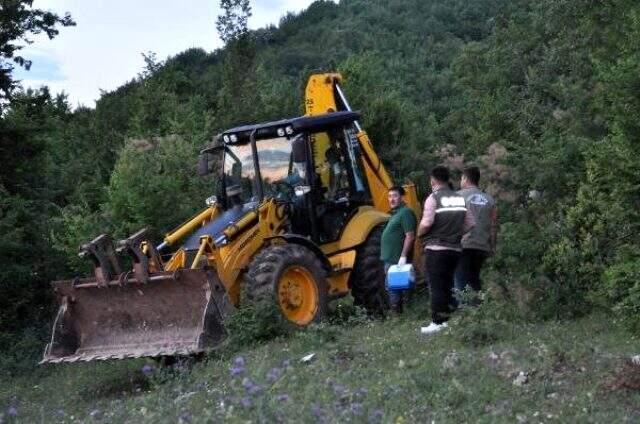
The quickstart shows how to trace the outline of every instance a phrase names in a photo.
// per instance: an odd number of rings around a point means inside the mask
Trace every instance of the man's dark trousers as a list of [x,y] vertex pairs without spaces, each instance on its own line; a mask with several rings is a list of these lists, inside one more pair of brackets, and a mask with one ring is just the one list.
[[432,321],[437,324],[440,324],[447,321],[455,306],[453,294],[454,280],[454,275],[458,261],[460,256],[459,252],[452,250],[435,250],[427,249],[425,254],[426,258],[426,270],[431,290],[431,299]]
[[477,292],[481,290],[482,286],[480,276],[482,267],[489,254],[488,252],[478,249],[463,249],[455,275],[455,288],[460,291],[463,291],[467,285],[473,290]]

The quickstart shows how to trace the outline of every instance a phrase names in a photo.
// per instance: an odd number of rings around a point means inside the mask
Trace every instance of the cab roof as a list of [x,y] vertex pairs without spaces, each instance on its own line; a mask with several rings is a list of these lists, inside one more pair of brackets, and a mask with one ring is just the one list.
[[[243,144],[249,141],[251,133],[255,130],[255,136],[256,140],[282,136],[282,130],[288,137],[303,132],[318,132],[340,126],[343,126],[359,119],[361,115],[357,112],[346,111],[342,111],[312,116],[305,116],[258,124],[242,126],[236,127],[225,131],[217,136],[217,142],[221,144]],[[235,135],[235,141],[230,140],[231,135]],[[277,134],[280,129],[281,135]]]

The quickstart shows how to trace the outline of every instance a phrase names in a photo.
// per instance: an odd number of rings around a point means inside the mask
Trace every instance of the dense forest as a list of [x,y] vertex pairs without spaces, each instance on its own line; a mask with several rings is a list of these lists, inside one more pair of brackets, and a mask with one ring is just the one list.
[[76,254],[79,244],[105,231],[122,238],[147,225],[157,237],[192,215],[212,192],[211,182],[196,177],[197,151],[221,131],[234,125],[302,115],[302,91],[309,73],[338,69],[345,76],[345,89],[353,106],[363,112],[365,127],[396,180],[413,179],[426,194],[425,170],[441,162],[460,169],[463,163],[476,163],[483,169],[483,185],[500,199],[499,251],[487,274],[491,282],[516,304],[529,320],[572,317],[605,307],[636,331],[640,330],[640,263],[637,234],[640,221],[640,43],[640,3],[632,0],[342,0],[338,3],[318,0],[302,13],[283,16],[278,25],[252,31],[211,54],[195,47],[161,61],[153,54],[145,55],[146,67],[118,90],[103,93],[94,108],[72,108],[64,95],[53,95],[45,88],[33,91],[14,86],[4,93],[0,128],[0,347],[39,354],[53,313],[50,280],[70,277],[86,271]]

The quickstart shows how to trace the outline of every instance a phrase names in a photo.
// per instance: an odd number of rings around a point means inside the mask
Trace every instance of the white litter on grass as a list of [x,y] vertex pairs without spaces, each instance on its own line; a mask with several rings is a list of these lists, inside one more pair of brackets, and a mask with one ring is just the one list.
[[640,366],[640,354],[631,357],[631,362],[635,365]]
[[518,375],[513,381],[513,385],[517,386],[521,386],[525,385],[528,381],[528,376],[526,372],[520,371]]
[[304,363],[308,363],[309,362],[314,358],[316,354],[315,353],[311,353],[307,355],[303,357],[302,357],[300,361]]
[[453,369],[457,367],[460,363],[461,361],[460,353],[459,355],[458,353],[454,351],[448,354],[447,354],[443,361],[442,366],[445,369]]
[[174,401],[175,403],[179,403],[185,401],[197,393],[195,392],[188,392],[183,394],[182,394],[175,398]]

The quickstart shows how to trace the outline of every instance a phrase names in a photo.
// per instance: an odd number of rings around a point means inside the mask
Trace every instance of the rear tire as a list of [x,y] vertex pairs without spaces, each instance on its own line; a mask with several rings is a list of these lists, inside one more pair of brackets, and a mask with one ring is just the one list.
[[326,272],[320,261],[313,252],[304,246],[293,244],[280,244],[266,247],[253,259],[245,276],[244,287],[246,306],[253,308],[256,314],[267,328],[275,325],[283,329],[302,327],[321,320],[326,316],[328,303],[328,290]]
[[378,226],[372,230],[366,240],[358,249],[356,255],[356,259],[350,282],[351,292],[354,299],[354,305],[364,307],[369,314],[379,316],[384,316],[385,312],[389,309],[389,302],[385,282],[384,262],[380,259],[381,249],[382,226]]

